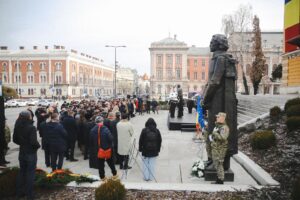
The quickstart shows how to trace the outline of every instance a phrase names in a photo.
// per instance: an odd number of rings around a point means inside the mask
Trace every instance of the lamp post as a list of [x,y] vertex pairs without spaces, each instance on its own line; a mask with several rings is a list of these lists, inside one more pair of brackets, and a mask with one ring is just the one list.
[[116,65],[117,67],[116,52],[117,48],[123,47],[123,48],[127,47],[125,45],[117,46],[107,45],[104,47],[110,47],[114,48],[115,52],[115,66],[114,81],[114,97],[116,98],[117,97],[116,92],[116,83],[117,85],[116,76]]

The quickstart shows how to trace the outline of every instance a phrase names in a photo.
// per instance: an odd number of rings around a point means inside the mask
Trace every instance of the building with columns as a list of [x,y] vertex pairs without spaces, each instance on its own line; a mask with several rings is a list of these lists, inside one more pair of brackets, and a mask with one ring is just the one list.
[[[263,79],[259,88],[259,93],[268,93],[279,92],[279,88],[280,83],[271,83],[270,80],[273,71],[277,66],[277,65],[282,63],[281,56],[283,52],[283,31],[271,31],[273,32],[261,31],[261,41],[263,54],[266,61],[265,63],[264,70]],[[244,92],[243,77],[242,72],[244,71],[247,81],[248,87],[251,93],[253,93],[253,88],[252,83],[250,79],[250,71],[254,58],[252,54],[253,50],[252,48],[253,44],[252,40],[253,36],[252,32],[239,33],[235,33],[231,34],[228,39],[229,43],[229,48],[228,53],[232,54],[234,58],[238,60],[237,70],[238,74],[237,87],[237,92]],[[265,83],[268,82],[267,86]]]
[[25,98],[38,97],[50,97],[54,96],[59,97],[82,97],[83,94],[87,94],[90,96],[96,96],[106,94],[110,95],[113,94],[113,79],[114,69],[111,67],[104,64],[100,59],[83,53],[79,53],[75,50],[67,50],[62,46],[54,46],[53,50],[46,46],[41,49],[34,45],[33,49],[26,49],[21,46],[19,50],[10,50],[6,47],[0,47],[0,71],[3,84],[4,85],[15,88],[20,96]]
[[168,37],[162,40],[152,43],[150,49],[150,59],[151,64],[150,77],[150,93],[152,97],[165,99],[164,98],[168,97],[171,92],[176,91],[176,86],[179,85],[182,87],[184,93],[186,94],[191,91],[201,91],[207,81],[208,77],[208,72],[209,60],[211,55],[208,48],[198,48],[194,46],[188,47],[186,43],[178,41],[175,34],[174,38]]
[[136,94],[136,90],[138,83],[138,78],[137,71],[134,69],[122,67],[117,69],[117,86],[116,84],[117,94],[120,95],[131,95]]

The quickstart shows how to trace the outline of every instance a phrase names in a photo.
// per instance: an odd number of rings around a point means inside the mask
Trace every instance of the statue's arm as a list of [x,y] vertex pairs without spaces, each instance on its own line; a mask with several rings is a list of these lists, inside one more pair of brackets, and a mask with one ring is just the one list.
[[204,106],[209,104],[215,94],[215,93],[219,86],[223,77],[225,70],[225,58],[220,56],[217,60],[215,66],[213,74],[210,80],[209,81],[207,86],[205,90],[203,103],[204,105]]

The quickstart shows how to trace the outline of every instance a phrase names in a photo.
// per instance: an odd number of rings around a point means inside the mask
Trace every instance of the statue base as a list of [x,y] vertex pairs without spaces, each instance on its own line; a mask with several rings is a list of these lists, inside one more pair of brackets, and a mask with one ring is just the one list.
[[196,122],[195,124],[196,119],[196,115],[188,114],[185,112],[183,116],[180,118],[177,117],[177,111],[174,118],[171,117],[170,113],[169,113],[167,121],[167,123],[169,130],[179,130],[189,132],[189,131],[194,132],[195,132],[196,128]]
[[[211,168],[213,169],[205,169],[204,172],[204,177],[205,181],[216,181],[217,179],[217,173],[215,169],[216,168]],[[229,170],[224,171],[224,181],[229,182],[233,182],[234,180],[234,174],[232,170],[231,169],[227,169]]]

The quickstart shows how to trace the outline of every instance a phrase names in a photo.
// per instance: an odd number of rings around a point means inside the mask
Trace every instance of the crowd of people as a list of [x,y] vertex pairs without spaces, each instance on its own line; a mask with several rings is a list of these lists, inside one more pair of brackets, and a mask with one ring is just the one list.
[[[71,162],[76,162],[79,158],[74,156],[74,149],[78,146],[82,155],[84,160],[89,160],[89,167],[99,169],[99,175],[102,180],[106,180],[104,168],[105,161],[110,168],[114,178],[118,177],[117,171],[115,165],[119,164],[120,169],[125,170],[132,169],[129,165],[129,152],[133,141],[134,131],[130,118],[147,113],[153,112],[158,114],[158,104],[156,100],[136,98],[128,98],[126,99],[104,101],[88,100],[65,102],[59,108],[56,104],[46,107],[39,106],[34,113],[30,107],[27,111],[22,111],[16,121],[13,133],[13,142],[20,145],[19,160],[20,168],[20,172],[18,180],[17,192],[18,196],[26,195],[29,199],[33,198],[33,188],[34,174],[37,162],[37,151],[40,147],[37,137],[37,133],[41,138],[41,146],[44,152],[45,162],[46,167],[51,167],[52,171],[62,168],[65,159]],[[155,160],[159,153],[162,139],[159,131],[153,118],[149,118],[146,123],[139,140],[139,150],[143,156],[144,170],[143,172],[145,181],[153,180]],[[100,154],[104,152],[112,153],[109,157],[104,157]],[[33,124],[35,116],[37,120],[36,128]]]

